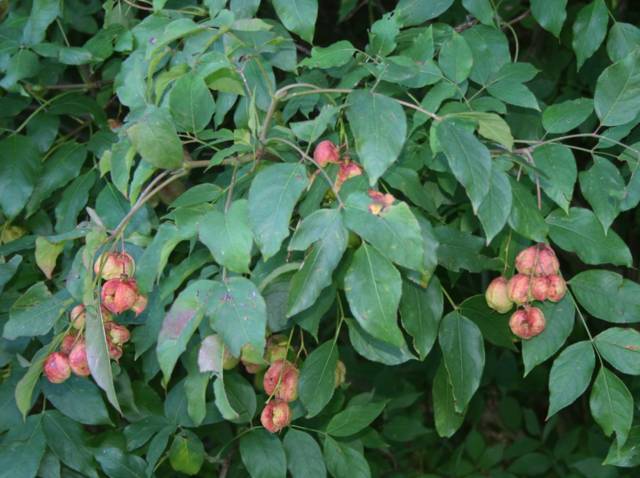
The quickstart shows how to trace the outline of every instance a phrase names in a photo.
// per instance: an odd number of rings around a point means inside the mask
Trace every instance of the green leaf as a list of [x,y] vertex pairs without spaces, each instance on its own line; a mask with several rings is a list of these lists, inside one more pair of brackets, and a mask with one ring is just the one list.
[[81,425],[64,416],[56,411],[47,411],[44,415],[42,422],[48,445],[59,459],[67,466],[87,476],[94,478],[98,477],[92,452],[85,445],[87,442],[87,437]]
[[325,105],[321,110],[318,116],[311,120],[288,123],[291,129],[297,138],[308,143],[312,143],[318,140],[328,127],[335,124],[335,118],[339,111],[339,109],[332,105]]
[[431,0],[427,2],[420,0],[400,0],[395,8],[395,12],[398,17],[401,24],[406,27],[420,24],[426,21],[437,17],[449,9],[449,7],[453,4],[453,0]]
[[570,283],[571,289],[582,306],[594,317],[614,323],[634,323],[640,321],[640,285],[633,281],[624,278],[619,274],[611,271],[601,270],[589,270],[578,274],[571,279]]
[[0,465],[5,476],[10,476],[14,478],[34,478],[38,473],[39,466],[46,449],[46,443],[42,423],[42,414],[27,417],[25,422],[10,430],[3,438],[2,447],[0,447]]
[[173,303],[163,322],[158,338],[156,351],[159,364],[164,376],[164,383],[168,382],[179,356],[186,350],[187,345],[193,334],[198,327],[204,315],[204,308],[208,301],[213,295],[216,285],[215,281],[199,280],[190,284],[184,289]]
[[344,226],[341,213],[336,209],[331,210],[320,209],[308,216],[298,228],[289,246],[289,250],[304,250],[310,247],[313,241],[313,247],[307,254],[301,267],[291,278],[287,310],[287,318],[306,310],[314,304],[324,289],[332,284],[332,275],[347,248],[348,240],[348,232]]
[[199,238],[209,249],[218,264],[234,272],[243,273],[249,272],[249,266],[251,259],[251,252],[253,241],[253,237],[249,223],[249,210],[247,201],[242,199],[234,201],[227,212],[211,211],[202,218],[199,225]]
[[640,29],[632,24],[621,22],[615,22],[609,32],[607,43],[607,52],[610,58],[614,62],[619,61],[629,54],[639,46],[640,46]]
[[482,333],[485,340],[497,346],[516,351],[513,341],[513,337],[508,326],[509,314],[501,314],[494,310],[488,307],[484,294],[479,294],[470,297],[463,301],[459,306],[460,313],[475,323]]
[[625,445],[620,445],[617,440],[613,442],[603,463],[603,465],[610,465],[622,467],[637,467],[640,463],[640,426],[633,426],[630,431]]
[[307,410],[307,417],[312,417],[318,415],[333,396],[335,385],[335,372],[338,360],[338,353],[336,345],[333,341],[327,341],[315,349],[306,359],[301,367],[298,385],[299,396],[300,400]]
[[15,399],[18,410],[21,412],[23,418],[25,418],[33,405],[33,392],[35,387],[39,380],[42,373],[43,366],[47,356],[56,349],[58,345],[58,341],[53,341],[36,352],[27,371],[17,384],[15,390]]
[[438,63],[443,73],[451,80],[456,83],[461,83],[467,79],[471,71],[473,64],[473,59],[472,52],[466,41],[461,35],[454,31],[449,39],[448,39],[441,45]]
[[492,165],[489,191],[479,207],[477,213],[478,218],[485,232],[487,245],[503,229],[512,211],[512,190],[508,175],[498,167]]
[[466,408],[475,392],[479,386],[485,361],[484,342],[479,328],[471,321],[457,312],[451,312],[442,319],[438,338],[448,378],[451,384],[454,398],[454,409],[461,414]]
[[273,5],[279,18],[288,30],[298,35],[304,40],[309,43],[313,43],[314,32],[315,24],[318,13],[318,4],[317,0],[273,0]]
[[110,151],[106,152],[101,159],[101,163],[105,159],[105,155],[110,158],[110,175],[113,182],[116,187],[124,197],[128,197],[128,192],[130,177],[130,171],[133,165],[136,151],[127,137],[122,137],[118,143],[114,144]]
[[[43,381],[43,390],[46,397],[58,410],[73,420],[88,425],[107,425],[111,424],[108,412],[99,390],[90,379],[72,376],[62,384],[53,384],[48,381]],[[79,402],[83,406],[78,406]]]
[[249,423],[253,418],[255,414],[257,406],[256,396],[253,387],[240,375],[236,373],[226,373],[223,378],[217,378],[214,383],[215,401],[216,406],[224,418],[235,423]]
[[389,97],[363,90],[356,90],[348,96],[347,118],[354,137],[357,154],[369,178],[370,185],[373,185],[398,158],[404,143],[407,130],[405,113],[399,104]]
[[63,187],[73,179],[79,176],[81,168],[86,160],[87,154],[87,149],[85,146],[72,141],[64,144],[51,155],[45,162],[32,194],[26,206],[27,214],[29,216],[38,211],[42,202],[50,197],[53,192]]
[[255,285],[247,279],[240,277],[233,277],[223,282],[214,282],[211,288],[210,298],[206,306],[205,312],[210,321],[210,325],[221,337],[233,356],[239,357],[243,346],[250,345],[257,350],[263,350],[265,346],[265,333],[267,317],[265,302]]
[[416,358],[411,352],[404,341],[400,346],[395,346],[376,338],[369,334],[354,320],[347,320],[349,332],[349,337],[351,344],[357,353],[368,360],[392,366],[401,364]]
[[14,255],[10,260],[0,265],[0,294],[3,290],[5,285],[13,278],[19,267],[22,262],[22,256],[18,255]]
[[15,89],[18,82],[23,79],[30,78],[36,75],[40,72],[41,66],[38,56],[30,50],[26,48],[22,48],[10,57],[7,65],[2,69],[7,72],[0,81],[0,87],[7,89]]
[[374,337],[395,346],[400,346],[405,342],[397,323],[397,311],[400,299],[402,284],[400,274],[390,261],[374,248],[363,243],[354,255],[353,260],[344,279],[344,288],[351,311],[362,328]]
[[384,210],[379,214],[372,214],[369,210],[372,201],[366,193],[354,192],[348,196],[345,205],[345,222],[348,228],[370,243],[379,251],[396,264],[418,271],[423,270],[423,241],[419,223],[405,202],[397,202]]
[[91,170],[86,173],[78,177],[67,186],[62,194],[62,198],[55,207],[56,225],[55,229],[57,233],[62,233],[67,232],[75,228],[77,224],[77,218],[80,213],[85,207],[89,198],[89,194],[95,183],[98,178],[97,171]]
[[181,433],[175,436],[169,451],[169,460],[173,470],[192,476],[198,474],[204,462],[205,454],[205,450],[201,440],[194,433],[184,429]]
[[626,441],[632,425],[634,410],[634,401],[630,392],[622,380],[602,366],[593,384],[589,402],[592,415],[594,419],[600,426],[603,430],[606,436],[610,436],[615,430],[618,446],[622,446]]
[[493,6],[491,5],[490,0],[463,0],[462,4],[466,10],[479,20],[483,24],[492,26],[493,22],[494,12]]
[[346,437],[356,434],[365,428],[381,414],[387,403],[386,401],[373,402],[361,404],[351,404],[346,408],[332,417],[327,426],[326,432],[335,437]]
[[110,403],[120,412],[120,408],[113,383],[113,377],[109,352],[109,348],[107,343],[102,314],[96,305],[86,305],[85,333],[86,351],[88,364],[93,378],[98,386],[104,390]]
[[201,373],[196,369],[189,370],[184,382],[184,390],[187,400],[187,414],[194,424],[198,426],[202,424],[206,416],[206,392],[209,384],[210,374]]
[[489,151],[474,135],[448,121],[443,121],[437,125],[436,134],[453,174],[462,185],[471,201],[474,213],[477,213],[479,207],[489,192],[491,176],[491,159]]
[[266,260],[279,251],[283,240],[289,236],[289,224],[295,205],[308,184],[306,170],[302,164],[285,163],[272,165],[260,171],[252,181],[249,193],[249,220],[257,244]]
[[523,83],[532,79],[537,74],[537,70],[529,64],[525,63],[507,63],[492,78],[487,87],[487,91],[494,97],[499,99],[509,104],[539,110],[538,102],[534,94]]
[[450,226],[437,226],[433,231],[438,243],[437,253],[438,259],[438,263],[447,269],[458,272],[462,269],[474,272],[479,272],[488,269],[493,269],[497,270],[503,266],[496,261],[481,255],[481,251],[485,245],[485,241],[480,237],[461,231]]
[[371,478],[371,472],[367,461],[361,452],[345,443],[338,442],[326,435],[324,443],[324,456],[327,469],[334,478]]
[[509,125],[502,117],[494,113],[478,111],[454,113],[447,116],[462,118],[468,118],[478,123],[478,133],[482,136],[505,146],[508,150],[512,149],[514,141]]
[[537,206],[535,198],[528,188],[513,178],[510,178],[511,186],[513,194],[513,202],[509,219],[509,225],[518,233],[524,237],[531,239],[537,242],[544,242],[548,233],[549,228]]
[[3,337],[11,340],[21,337],[29,337],[47,334],[64,313],[73,301],[68,292],[64,289],[53,295],[49,291],[43,282],[37,282],[15,301],[10,310],[9,319],[4,327]]
[[619,126],[634,120],[640,110],[640,96],[638,92],[640,88],[640,50],[635,50],[628,55],[604,70],[598,78],[595,89],[594,98],[595,111],[603,126]]
[[56,243],[55,244],[48,241],[45,237],[40,236],[36,238],[35,249],[35,259],[38,266],[48,279],[52,279],[52,274],[56,264],[57,259],[64,247],[64,242]]
[[486,85],[493,76],[506,64],[511,63],[511,56],[509,48],[509,43],[506,36],[498,29],[483,25],[477,25],[464,31],[462,35],[471,49],[473,54],[473,67],[470,75],[470,79],[479,84]]
[[127,454],[120,449],[113,446],[108,446],[97,449],[95,457],[100,464],[104,472],[111,478],[137,478],[145,474],[146,463],[141,457],[131,454]]
[[593,55],[602,43],[606,35],[609,17],[607,5],[604,0],[593,0],[591,3],[581,8],[577,15],[573,25],[573,36],[572,45],[577,57],[577,68],[579,71],[585,61]]
[[348,63],[352,58],[356,50],[352,44],[346,40],[341,40],[325,48],[321,47],[313,47],[311,50],[311,56],[301,61],[298,65],[310,68],[315,68],[328,69],[342,66]]
[[577,168],[575,159],[571,149],[566,146],[558,144],[546,144],[534,149],[532,156],[536,167],[545,173],[544,176],[531,173],[534,180],[537,177],[544,192],[560,207],[567,213],[573,196],[573,192],[577,176]]
[[524,366],[524,374],[525,378],[533,368],[547,360],[562,347],[573,330],[575,318],[575,308],[570,297],[567,295],[559,302],[554,304],[547,301],[536,304],[542,311],[546,320],[546,326],[542,333],[528,340],[522,342],[522,358]]
[[176,81],[169,96],[169,108],[178,130],[196,133],[204,129],[209,123],[215,111],[215,103],[210,91],[202,77],[197,76],[193,73],[188,73]]
[[[556,134],[561,133],[565,133],[574,129],[586,121],[592,113],[594,109],[594,103],[592,99],[588,98],[578,98],[580,99],[570,100],[548,106],[543,112],[542,119],[542,124],[547,132]],[[536,151],[541,148],[536,148]],[[551,146],[551,144],[545,146]]]
[[531,0],[531,12],[533,16],[542,28],[552,33],[554,36],[559,37],[564,23],[566,19],[566,12],[567,0]]
[[18,215],[27,203],[38,180],[41,168],[41,160],[40,155],[34,143],[24,136],[16,135],[0,140],[0,207],[6,216],[11,219]]
[[626,328],[612,327],[602,332],[594,338],[595,344],[601,356],[615,368],[624,373],[634,375],[640,375],[640,332],[632,328]]
[[43,41],[48,27],[61,13],[61,4],[60,0],[34,0],[31,8],[31,12],[22,32],[22,42],[27,45],[34,45]]
[[458,413],[454,407],[455,400],[452,387],[448,377],[448,373],[443,362],[441,362],[434,377],[432,392],[435,425],[437,433],[440,437],[449,438],[459,429],[464,420],[464,413]]
[[594,265],[610,263],[616,265],[630,266],[632,262],[631,254],[627,246],[617,234],[612,230],[605,236],[602,226],[590,210],[581,208],[570,208],[568,216],[560,210],[553,211],[545,220],[549,225],[549,233],[552,240],[563,249],[570,252],[575,252],[583,262]]
[[275,435],[270,433],[264,429],[260,428],[251,431],[240,438],[239,443],[240,454],[243,463],[251,478],[285,478],[287,470],[285,451],[279,438]]
[[564,349],[553,363],[549,378],[549,387],[550,393],[548,419],[560,410],[570,405],[585,392],[591,380],[595,364],[595,356],[592,344],[588,341],[583,341],[571,345]]
[[154,107],[149,107],[143,116],[133,125],[127,129],[127,134],[131,142],[143,160],[158,168],[165,169],[173,169],[178,168],[182,165],[183,159],[182,145],[167,110]]
[[426,358],[433,346],[437,337],[439,324],[443,314],[443,297],[439,280],[435,275],[431,279],[427,288],[423,288],[407,280],[403,281],[403,287],[400,305],[400,313],[403,326],[408,333],[413,337],[413,345],[422,361]]
[[283,441],[288,469],[293,478],[325,478],[327,473],[321,449],[316,441],[307,433],[293,429],[289,429]]
[[593,211],[603,227],[606,235],[610,226],[621,211],[620,204],[619,195],[625,188],[625,182],[617,167],[607,159],[593,155],[594,164],[589,170],[583,171],[579,174],[581,190],[585,198],[593,208]]

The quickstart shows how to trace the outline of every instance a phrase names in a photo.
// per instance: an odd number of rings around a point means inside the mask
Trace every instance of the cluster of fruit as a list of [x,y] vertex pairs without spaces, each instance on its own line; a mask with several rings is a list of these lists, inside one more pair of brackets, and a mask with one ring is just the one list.
[[334,186],[336,191],[340,190],[342,184],[350,178],[358,176],[362,174],[362,169],[357,163],[353,161],[347,156],[341,158],[339,149],[331,140],[323,140],[314,148],[313,158],[315,162],[319,167],[323,168],[330,164],[339,164],[339,170]]
[[[102,285],[100,311],[104,327],[110,358],[117,361],[123,355],[123,346],[130,340],[130,332],[126,327],[115,322],[111,314],[120,314],[131,309],[137,316],[146,308],[147,298],[138,292],[135,280],[131,277],[135,270],[135,263],[132,257],[126,253],[111,252],[103,254],[94,265],[94,272],[106,282]],[[48,355],[44,362],[43,373],[48,380],[53,383],[61,383],[67,380],[72,373],[79,376],[89,376],[91,372],[89,367],[84,334],[87,310],[82,303],[72,308],[69,316],[70,328],[63,338],[59,350]]]
[[[240,360],[233,357],[225,350],[223,361],[223,368],[227,370],[235,367],[241,361],[247,373],[255,375],[254,386],[268,395],[267,401],[260,417],[261,423],[269,432],[276,433],[288,426],[293,418],[290,403],[298,399],[298,389],[299,371],[294,363],[297,353],[284,335],[274,334],[267,338],[267,344],[264,354],[258,353],[248,347],[244,348]],[[346,381],[346,368],[343,362],[338,361],[334,376],[336,389]]]
[[566,284],[560,273],[559,261],[553,249],[548,244],[538,244],[525,249],[518,254],[515,260],[516,274],[508,280],[502,276],[495,279],[490,283],[485,295],[488,306],[500,313],[505,313],[511,310],[514,304],[523,307],[516,310],[512,315],[509,322],[510,328],[515,335],[523,339],[529,339],[539,334],[544,330],[546,322],[543,312],[537,307],[531,306],[532,301],[544,301],[559,302],[564,296],[566,292]]

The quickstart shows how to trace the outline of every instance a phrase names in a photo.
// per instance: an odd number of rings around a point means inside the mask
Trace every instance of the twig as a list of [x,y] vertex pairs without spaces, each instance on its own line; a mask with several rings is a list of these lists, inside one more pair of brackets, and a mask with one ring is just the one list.
[[133,8],[139,9],[140,10],[153,12],[154,11],[153,8],[137,4],[131,0],[124,0],[125,4],[126,3]]

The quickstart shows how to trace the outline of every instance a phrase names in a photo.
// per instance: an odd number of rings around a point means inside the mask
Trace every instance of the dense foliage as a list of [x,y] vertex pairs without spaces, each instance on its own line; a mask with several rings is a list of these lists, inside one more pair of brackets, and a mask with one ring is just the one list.
[[634,416],[640,384],[640,288],[637,271],[640,177],[640,17],[631,0],[261,0],[0,0],[0,325],[0,477],[171,477],[184,475],[263,478],[298,477],[631,477],[640,463],[640,425]]

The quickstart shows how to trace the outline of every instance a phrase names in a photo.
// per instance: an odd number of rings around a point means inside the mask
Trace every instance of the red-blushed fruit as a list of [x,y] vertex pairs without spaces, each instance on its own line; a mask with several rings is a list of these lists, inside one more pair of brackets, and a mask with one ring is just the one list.
[[538,301],[543,301],[547,299],[549,290],[549,280],[544,276],[535,276],[531,278],[531,297]]
[[63,339],[59,348],[59,351],[65,355],[69,354],[78,340],[80,340],[76,336],[70,333],[63,337]]
[[538,244],[538,256],[534,272],[534,275],[541,276],[547,276],[559,273],[559,262],[555,253],[551,247],[545,244]]
[[537,261],[538,251],[536,246],[530,246],[522,251],[516,256],[515,261],[515,266],[517,271],[522,274],[529,275],[533,274],[534,269]]
[[111,279],[103,284],[101,294],[102,303],[107,310],[115,314],[119,314],[132,308],[138,297],[137,285],[134,279]]
[[109,340],[107,340],[107,342],[109,350],[109,354],[110,358],[116,361],[117,361],[122,357],[123,353],[123,349],[121,345],[118,345],[114,344]]
[[261,414],[260,420],[265,429],[272,433],[277,433],[288,425],[291,420],[291,412],[288,403],[282,400],[275,399],[267,403]]
[[382,193],[378,191],[373,190],[369,190],[368,194],[372,201],[368,208],[371,213],[375,215],[379,215],[386,210],[392,205],[395,200],[394,196],[388,193]]
[[567,288],[565,280],[561,276],[553,274],[547,277],[549,285],[548,290],[548,294],[547,298],[553,302],[559,302],[565,296]]
[[346,367],[344,363],[340,360],[338,360],[335,371],[334,380],[334,387],[337,388],[341,385],[346,381]]
[[45,360],[43,368],[43,372],[46,378],[52,383],[61,383],[67,380],[71,374],[71,370],[67,356],[59,352],[55,352],[50,354],[49,354]]
[[485,298],[488,306],[492,309],[502,314],[508,312],[513,306],[513,301],[509,298],[508,287],[508,280],[504,277],[501,276],[494,279],[489,285],[485,294]]
[[512,314],[509,323],[510,328],[513,334],[523,339],[527,340],[540,334],[545,329],[546,321],[542,312],[538,307],[527,307],[527,308],[518,310]]
[[341,163],[338,174],[336,179],[335,186],[336,191],[339,191],[342,185],[349,179],[362,175],[362,168],[355,162],[346,160]]
[[135,271],[135,261],[130,255],[125,252],[106,252],[99,257],[94,264],[94,273],[99,276],[104,280],[108,280],[120,278],[121,276],[125,276],[129,277],[133,275]]
[[267,340],[266,350],[265,355],[265,359],[268,363],[272,363],[279,360],[286,359],[287,353],[287,349],[288,339],[285,335],[276,334],[270,336]]
[[147,297],[141,294],[139,294],[136,299],[136,300],[131,309],[135,314],[137,316],[138,316],[146,309],[148,302],[148,301]]
[[339,149],[337,147],[332,141],[328,140],[321,141],[315,148],[313,155],[314,160],[320,167],[324,167],[330,163],[339,163],[340,159]]
[[529,295],[530,281],[528,276],[523,274],[515,274],[508,282],[508,295],[509,299],[519,305],[523,304],[529,301]]
[[292,364],[285,360],[279,360],[272,363],[265,374],[263,383],[265,391],[268,395],[272,395],[276,398],[288,402],[296,400],[297,396],[297,389],[299,373],[298,369]]
[[72,308],[69,316],[72,327],[77,330],[81,330],[84,327],[86,316],[85,306],[83,304],[79,304]]
[[130,337],[130,332],[126,327],[121,325],[114,322],[110,322],[105,325],[105,331],[107,334],[109,340],[115,345],[119,346],[123,345],[129,341]]
[[85,343],[82,339],[76,343],[69,355],[69,364],[71,369],[73,373],[79,376],[89,376],[91,372],[90,371],[87,356]]

